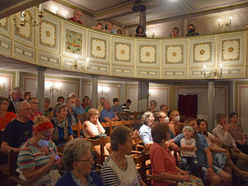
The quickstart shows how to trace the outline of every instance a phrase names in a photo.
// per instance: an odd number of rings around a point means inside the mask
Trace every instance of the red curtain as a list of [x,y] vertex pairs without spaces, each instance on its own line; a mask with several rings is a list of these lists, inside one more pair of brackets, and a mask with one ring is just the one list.
[[179,95],[178,105],[178,109],[180,114],[181,122],[184,122],[185,119],[190,118],[196,118],[197,116],[197,95]]

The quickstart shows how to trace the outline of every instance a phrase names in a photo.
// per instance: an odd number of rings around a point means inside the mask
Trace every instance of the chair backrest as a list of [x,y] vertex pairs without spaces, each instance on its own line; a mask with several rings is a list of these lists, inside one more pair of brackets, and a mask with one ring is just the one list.
[[11,176],[15,176],[17,175],[16,171],[17,165],[18,152],[16,152],[12,150],[8,152],[8,175]]
[[150,158],[149,153],[142,152],[139,156],[134,156],[134,158],[133,158],[136,165],[140,165],[139,166],[138,170],[140,175],[142,179],[146,184],[146,185],[150,185],[151,183],[147,176],[147,170],[150,174],[151,172],[151,165],[146,163],[148,162],[146,161],[150,160]]

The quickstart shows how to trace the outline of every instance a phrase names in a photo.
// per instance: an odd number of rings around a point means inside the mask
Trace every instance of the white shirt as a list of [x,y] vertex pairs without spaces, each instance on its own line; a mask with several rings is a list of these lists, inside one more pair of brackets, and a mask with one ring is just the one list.
[[[187,139],[183,138],[182,138],[180,142],[181,146],[184,145],[191,146],[195,146],[196,144],[196,142],[194,138]],[[181,156],[184,157],[196,157],[196,152],[194,151],[190,151],[182,150],[181,152]]]
[[224,130],[224,128],[221,124],[217,124],[217,126],[213,129],[212,133],[213,131],[214,136],[218,138],[223,144],[229,147],[236,147],[236,143],[235,140],[234,140],[229,132]]

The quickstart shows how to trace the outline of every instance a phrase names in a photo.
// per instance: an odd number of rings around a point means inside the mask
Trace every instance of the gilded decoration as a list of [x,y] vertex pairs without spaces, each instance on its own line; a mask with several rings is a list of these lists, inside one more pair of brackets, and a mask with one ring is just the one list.
[[7,24],[8,26],[7,22],[8,24],[8,19],[7,18],[3,18],[1,19],[0,20],[0,27],[6,30],[7,30]]
[[20,14],[17,13],[14,17],[15,22],[14,27],[15,25],[15,34],[24,39],[30,40],[31,42],[32,34],[32,30],[31,23],[33,20],[33,18],[31,12],[27,10],[26,12],[27,20],[31,20],[28,22],[26,22],[22,27],[17,20],[21,19],[20,18]]
[[66,29],[66,36],[65,47],[65,51],[70,53],[79,54],[79,56],[82,52],[82,34],[78,32],[73,31],[68,29]]
[[183,62],[183,45],[167,45],[165,51],[166,49],[166,64],[182,64]]
[[90,52],[92,57],[94,57],[100,59],[106,59],[106,40],[101,39],[97,38],[91,37],[91,50]]
[[198,43],[193,45],[193,63],[209,62],[211,61],[212,51],[212,42],[206,42],[202,43]]
[[122,62],[130,62],[131,56],[131,48],[130,44],[116,42],[115,45],[115,54],[114,58],[115,57],[114,59],[117,61]]
[[240,39],[234,39],[232,40],[226,40],[222,41],[222,61],[235,61],[240,60]]
[[140,63],[144,63],[149,64],[156,63],[156,49],[157,47],[153,45],[141,45],[139,51]]
[[42,44],[49,47],[55,47],[56,45],[56,25],[50,22],[46,21],[42,21],[40,25],[40,40],[41,44]]

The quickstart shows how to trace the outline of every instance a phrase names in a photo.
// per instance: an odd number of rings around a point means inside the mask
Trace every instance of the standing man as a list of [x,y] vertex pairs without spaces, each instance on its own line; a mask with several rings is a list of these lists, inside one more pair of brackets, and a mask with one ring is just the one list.
[[7,111],[9,112],[13,112],[16,113],[16,105],[18,101],[22,101],[22,90],[18,87],[16,87],[12,90],[11,91],[8,98],[9,100],[9,106]]

